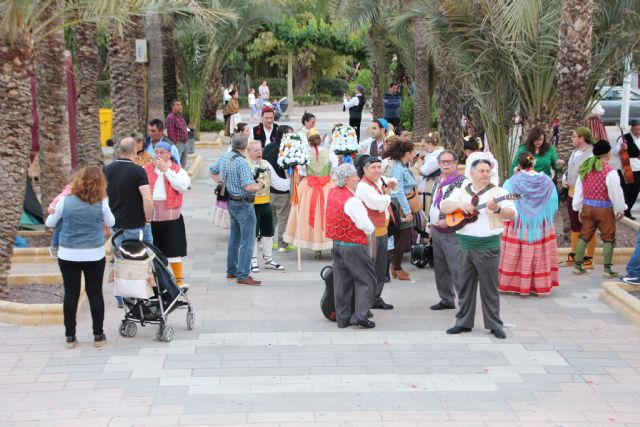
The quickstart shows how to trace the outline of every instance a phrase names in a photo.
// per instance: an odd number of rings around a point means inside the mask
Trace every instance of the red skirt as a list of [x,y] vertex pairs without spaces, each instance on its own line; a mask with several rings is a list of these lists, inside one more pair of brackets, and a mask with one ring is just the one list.
[[553,287],[558,286],[558,260],[555,230],[552,228],[545,237],[533,243],[529,243],[526,238],[522,241],[513,228],[513,222],[505,222],[505,227],[501,240],[501,257],[499,267],[499,291],[517,293],[521,295],[528,295],[532,293],[539,295],[546,295],[551,293]]

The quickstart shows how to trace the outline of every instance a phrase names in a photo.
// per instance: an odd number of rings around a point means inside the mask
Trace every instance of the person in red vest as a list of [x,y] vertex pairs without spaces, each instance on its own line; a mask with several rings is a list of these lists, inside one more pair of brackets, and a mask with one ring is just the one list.
[[[333,274],[336,314],[337,325],[340,329],[352,325],[367,328],[375,328],[375,323],[367,319],[372,297],[370,284],[375,283],[376,277],[374,263],[368,248],[370,235],[374,239],[375,226],[370,219],[363,203],[354,196],[359,180],[356,170],[352,163],[344,163],[337,168],[336,177],[336,187],[332,188],[328,195],[326,206],[326,237],[333,240]],[[355,306],[351,307],[355,296]]]
[[181,208],[183,201],[183,193],[189,188],[191,181],[186,171],[182,169],[177,159],[172,158],[170,144],[166,142],[158,142],[153,150],[155,155],[153,162],[147,163],[144,167],[147,174],[152,195],[154,208],[151,226],[153,238],[153,244],[161,250],[168,259],[177,282],[178,286],[183,286],[184,282],[182,267],[182,258],[187,255],[187,246],[184,220],[181,214]]

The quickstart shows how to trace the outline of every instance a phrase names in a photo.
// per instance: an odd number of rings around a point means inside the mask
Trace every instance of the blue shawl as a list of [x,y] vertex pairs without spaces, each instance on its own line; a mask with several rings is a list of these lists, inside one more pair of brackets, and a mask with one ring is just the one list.
[[512,193],[521,193],[523,198],[514,201],[518,213],[513,225],[520,239],[524,240],[526,234],[529,244],[539,240],[546,236],[553,226],[553,220],[558,208],[558,200],[556,188],[551,179],[545,173],[537,173],[533,175],[521,171],[505,182],[503,188]]

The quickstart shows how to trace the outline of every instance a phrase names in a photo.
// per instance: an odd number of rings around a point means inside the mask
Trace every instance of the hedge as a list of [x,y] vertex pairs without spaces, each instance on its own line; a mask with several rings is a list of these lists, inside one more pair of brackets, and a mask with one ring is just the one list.
[[283,78],[267,77],[261,77],[253,80],[252,85],[256,92],[255,94],[257,99],[259,96],[259,87],[264,79],[267,81],[267,85],[269,88],[270,94],[270,98],[278,99],[287,95],[287,80]]
[[320,77],[312,81],[311,88],[311,94],[328,94],[334,97],[342,97],[348,90],[348,83],[345,79],[338,78]]

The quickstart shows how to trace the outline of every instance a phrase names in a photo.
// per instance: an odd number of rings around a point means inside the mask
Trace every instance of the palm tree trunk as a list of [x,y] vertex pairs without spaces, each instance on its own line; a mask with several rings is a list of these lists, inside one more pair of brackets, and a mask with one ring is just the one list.
[[427,51],[427,39],[425,17],[416,21],[415,30],[415,76],[414,80],[416,89],[412,135],[414,141],[419,141],[429,133],[432,113],[431,110],[432,97],[430,81],[432,81],[430,70],[430,58]]
[[461,158],[463,154],[463,132],[461,124],[461,120],[463,115],[462,108],[462,103],[459,90],[454,79],[448,79],[444,67],[440,67],[439,77],[436,92],[440,132],[440,138],[444,146],[454,151]]
[[[50,22],[46,27],[47,31],[58,28],[37,44],[35,48],[35,71],[37,83],[37,102],[39,122],[39,137],[40,149],[39,153],[41,198],[43,206],[47,206],[64,187],[68,181],[71,165],[71,160],[68,123],[67,94],[65,72],[64,43],[61,19],[57,19]],[[47,9],[52,12],[54,5]],[[44,19],[48,19],[51,14],[47,14]]]
[[[137,130],[144,134],[147,125],[148,113],[147,102],[148,72],[146,63],[139,63],[134,61],[132,65],[134,70],[135,79],[134,79],[136,91],[138,122],[136,131]],[[144,24],[144,16],[134,16],[132,19],[133,26],[132,27],[132,40],[134,52],[134,60],[135,58],[135,39],[145,39]]]
[[374,118],[379,118],[384,116],[383,100],[382,99],[380,87],[380,78],[379,74],[378,65],[374,58],[370,58],[371,78],[371,90],[372,112]]
[[34,53],[32,41],[30,34],[19,34],[13,45],[7,45],[4,36],[0,36],[0,73],[0,146],[0,156],[2,163],[0,170],[0,185],[3,189],[2,206],[0,217],[0,299],[6,299],[8,294],[7,278],[10,270],[14,244],[22,212],[27,174],[29,153],[31,146],[31,128],[33,124],[31,102],[31,85],[30,80],[33,73]]
[[135,56],[135,31],[132,25],[124,27],[122,35],[118,34],[113,26],[108,30],[108,57],[111,86],[111,102],[113,110],[113,133],[116,151],[113,155],[117,155],[117,148],[121,139],[133,131],[145,132],[145,127],[141,122],[139,114],[139,104],[144,102],[140,97],[139,88],[142,77],[137,73],[138,69],[134,66]]
[[175,39],[173,35],[173,31],[175,19],[174,14],[167,14],[162,17],[162,56],[163,78],[164,111],[166,116],[171,110],[171,102],[178,97],[177,90],[176,65],[176,48]]
[[211,120],[216,120],[217,109],[222,97],[222,82],[221,73],[215,68],[211,70],[209,78],[206,83],[204,97],[202,103],[202,119]]
[[79,166],[94,165],[103,165],[103,157],[100,142],[100,129],[97,90],[97,81],[99,76],[97,30],[95,23],[83,23],[75,26],[75,31],[77,43],[76,58],[77,110],[77,133],[78,139],[77,146],[78,162]]
[[587,89],[588,79],[591,72],[591,55],[593,20],[593,0],[563,0],[562,12],[559,31],[559,50],[556,64],[557,80],[557,114],[560,121],[560,138],[557,149],[560,158],[567,160],[572,150],[571,135],[574,129],[583,123],[583,115],[587,97]]

